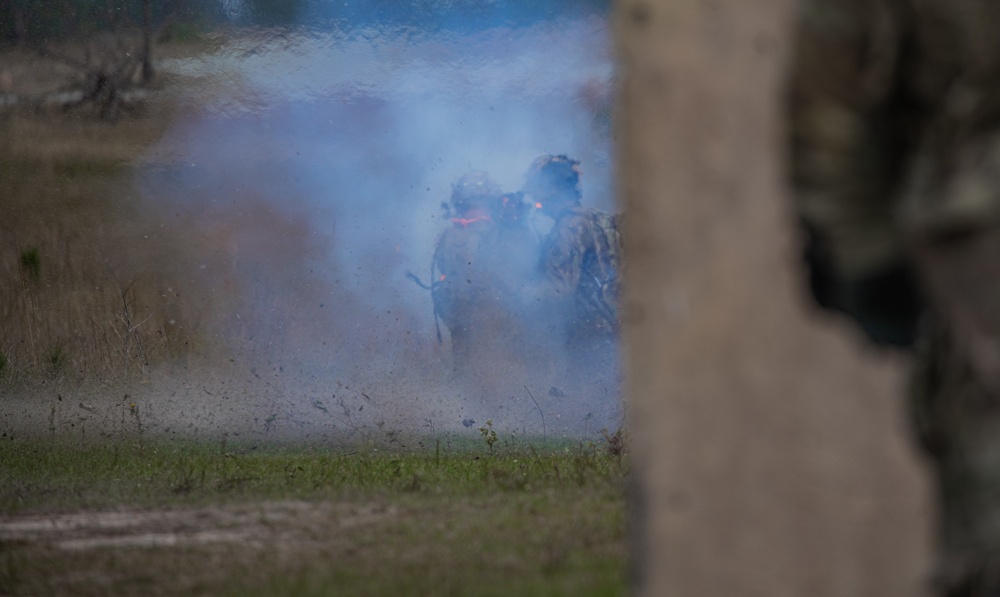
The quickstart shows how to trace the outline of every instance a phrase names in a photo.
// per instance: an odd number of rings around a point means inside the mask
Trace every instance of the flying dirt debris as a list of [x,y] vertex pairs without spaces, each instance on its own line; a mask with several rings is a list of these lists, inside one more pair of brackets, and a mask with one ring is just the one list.
[[[14,207],[22,223],[40,206],[57,211],[72,174],[75,211],[47,226],[0,229],[22,251],[38,245],[43,278],[80,280],[80,309],[51,306],[74,317],[62,336],[46,310],[35,308],[42,336],[32,346],[28,330],[12,331],[8,370],[20,373],[30,363],[80,364],[88,376],[105,360],[113,364],[126,336],[107,321],[118,322],[122,301],[109,314],[88,281],[106,278],[105,259],[134,293],[128,304],[139,334],[149,357],[129,372],[145,382],[137,401],[160,403],[141,412],[147,432],[184,429],[203,434],[229,420],[245,434],[335,436],[375,427],[422,428],[420,421],[463,433],[462,419],[492,420],[499,430],[541,431],[540,407],[550,431],[604,404],[610,428],[618,425],[618,373],[599,378],[592,370],[571,370],[573,355],[561,331],[567,315],[545,308],[526,291],[542,284],[540,248],[554,222],[537,211],[522,189],[525,168],[552,146],[573,155],[589,173],[581,184],[588,206],[613,211],[609,131],[594,125],[593,87],[608,88],[613,69],[604,12],[572,9],[563,20],[540,14],[506,24],[367,22],[334,28],[261,27],[191,32],[188,40],[155,45],[155,90],[134,118],[127,114],[128,98],[119,105],[124,126],[109,127],[84,113],[93,102],[59,118],[123,140],[98,144],[75,135],[81,157],[59,158],[44,186],[24,175],[1,183],[13,198],[16,187],[33,184],[38,193]],[[122,99],[143,88],[138,66],[53,45],[50,58],[18,48],[19,62],[0,66],[0,91],[19,95],[33,64],[48,64]],[[481,199],[489,216],[455,205],[443,217],[437,206],[451,195],[460,176],[485,171],[492,183]],[[479,266],[492,274],[464,273],[445,248],[452,241],[467,250],[481,229]],[[342,397],[355,418],[347,425],[326,389],[336,379],[351,380]],[[36,119],[10,129],[26,139],[57,115],[13,110]],[[198,421],[183,420],[188,400],[206,412]],[[546,395],[552,385],[567,388],[563,399]],[[79,77],[55,52],[81,64]],[[158,381],[183,377],[187,380],[166,390]],[[537,409],[523,391],[526,384],[539,400]],[[19,143],[11,149],[27,154],[35,146]],[[102,360],[84,357],[97,346]],[[73,246],[74,260],[59,256]]]
[[[447,223],[435,242],[429,284],[409,270],[405,276],[431,295],[438,342],[443,342],[437,320],[443,321],[448,332],[453,378],[474,383],[492,379],[512,362],[524,367],[524,380],[550,380],[547,399],[553,398],[564,407],[585,393],[583,380],[603,382],[604,389],[617,384],[618,304],[618,274],[622,260],[621,240],[616,218],[595,207],[583,207],[578,162],[563,155],[543,155],[530,165],[521,191],[503,193],[488,173],[476,170],[463,175],[453,185],[449,201],[442,204]],[[535,410],[543,432],[546,428],[545,412],[528,387],[524,386]],[[592,425],[592,412],[582,418],[584,429]],[[557,388],[564,385],[575,388],[567,392]],[[538,231],[547,224],[548,233]]]

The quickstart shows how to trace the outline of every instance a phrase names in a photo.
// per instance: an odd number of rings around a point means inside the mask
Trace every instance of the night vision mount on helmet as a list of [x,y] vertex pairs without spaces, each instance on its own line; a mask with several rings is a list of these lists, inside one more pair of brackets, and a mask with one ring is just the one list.
[[496,199],[502,193],[500,188],[485,172],[475,171],[463,175],[452,187],[452,194],[450,200],[452,210],[459,215],[476,208],[489,208],[491,201]]

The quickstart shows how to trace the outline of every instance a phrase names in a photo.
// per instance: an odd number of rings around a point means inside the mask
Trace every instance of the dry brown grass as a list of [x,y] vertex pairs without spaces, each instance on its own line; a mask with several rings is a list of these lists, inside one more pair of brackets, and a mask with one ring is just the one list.
[[[176,188],[138,188],[134,178],[141,168],[173,167],[171,150],[148,152],[174,121],[176,109],[169,89],[153,95],[140,110],[112,125],[85,111],[18,109],[0,113],[0,316],[5,323],[0,333],[0,380],[52,379],[124,381],[162,362],[184,362],[198,355],[212,354],[215,361],[225,357],[224,347],[241,346],[255,337],[266,336],[268,344],[300,342],[303,335],[316,339],[315,322],[290,317],[304,306],[323,303],[323,288],[289,293],[297,267],[288,262],[320,250],[308,244],[302,220],[279,215],[265,201],[243,196],[239,215],[224,208],[179,204]],[[271,284],[254,283],[263,275]]]
[[170,106],[150,104],[142,113],[111,125],[86,114],[21,108],[0,114],[0,268],[0,317],[6,323],[0,331],[1,376],[8,379],[59,376],[123,378],[180,351],[197,337],[198,312],[171,298],[168,288],[175,287],[174,273],[155,268],[156,257],[173,250],[180,242],[137,208],[130,161],[161,135],[170,122]]

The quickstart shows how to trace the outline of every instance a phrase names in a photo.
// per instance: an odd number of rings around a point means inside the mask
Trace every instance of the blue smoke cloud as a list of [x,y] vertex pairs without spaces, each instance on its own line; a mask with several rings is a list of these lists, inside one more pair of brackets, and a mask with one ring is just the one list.
[[[197,57],[166,60],[161,69],[185,82],[178,121],[151,154],[137,181],[152,208],[204,240],[206,259],[192,275],[190,293],[238,295],[204,324],[227,336],[233,350],[267,363],[293,363],[300,379],[350,379],[352,384],[390,384],[410,388],[414,380],[441,379],[447,368],[447,351],[436,343],[430,296],[405,278],[405,271],[428,272],[436,237],[446,225],[439,207],[456,179],[469,170],[485,170],[506,190],[518,190],[530,161],[544,153],[566,153],[582,161],[584,203],[614,211],[609,120],[613,71],[606,3],[557,3],[445,1],[321,2],[300,2],[294,15],[282,14],[299,26],[241,28],[216,39],[218,50]],[[226,1],[219,6],[234,22],[266,24],[262,3]],[[609,380],[600,399],[604,401],[616,380]]]

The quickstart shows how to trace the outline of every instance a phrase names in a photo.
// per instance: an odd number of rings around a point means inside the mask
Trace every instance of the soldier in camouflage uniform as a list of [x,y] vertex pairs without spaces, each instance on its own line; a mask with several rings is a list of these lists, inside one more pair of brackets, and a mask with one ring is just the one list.
[[524,191],[548,217],[553,218],[554,224],[542,245],[540,265],[548,298],[560,312],[567,315],[569,323],[566,330],[566,343],[579,348],[599,348],[613,341],[618,331],[619,276],[622,258],[621,242],[615,217],[600,210],[581,206],[578,162],[563,155],[545,155],[537,159],[531,166],[527,175]]
[[807,255],[814,295],[821,305],[853,316],[876,343],[912,347],[916,367],[912,387],[913,422],[917,437],[932,462],[938,495],[940,553],[934,579],[938,594],[950,597],[1000,595],[1000,2],[985,0],[802,0],[790,91],[793,181],[797,208],[808,236]]
[[432,298],[436,312],[448,328],[456,364],[469,354],[471,330],[492,296],[488,276],[483,270],[483,260],[495,243],[498,231],[492,216],[492,203],[500,193],[500,189],[484,172],[472,172],[463,176],[453,185],[449,208],[450,224],[442,233],[436,244],[432,263],[436,278],[433,283]]
[[502,347],[502,340],[511,337],[516,330],[517,313],[514,298],[516,285],[522,282],[537,260],[537,238],[527,225],[528,207],[520,193],[502,194],[499,187],[484,172],[472,172],[460,178],[453,187],[450,203],[450,224],[439,237],[432,260],[436,278],[431,289],[436,312],[448,327],[456,369],[464,369],[478,347],[485,354]]

